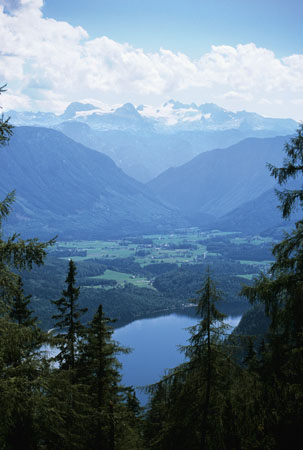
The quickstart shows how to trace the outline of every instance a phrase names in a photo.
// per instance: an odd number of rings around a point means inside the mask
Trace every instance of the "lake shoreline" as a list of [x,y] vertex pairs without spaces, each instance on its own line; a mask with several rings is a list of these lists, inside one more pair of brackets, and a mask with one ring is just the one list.
[[[196,307],[180,309],[163,313],[135,320],[127,324],[117,327],[114,331],[113,338],[123,347],[132,349],[132,352],[126,355],[119,355],[118,358],[122,365],[121,373],[123,385],[133,386],[136,392],[138,399],[143,407],[148,401],[148,395],[141,388],[155,383],[159,381],[166,371],[178,365],[184,361],[184,353],[180,352],[180,348],[187,345],[190,334],[190,328],[199,322],[199,318],[196,313]],[[226,318],[226,322],[229,327],[230,333],[238,325],[244,312],[239,312],[239,308],[230,310]]]
[[[119,319],[112,325],[115,330],[125,326],[129,324],[138,320],[160,317],[175,313],[182,315],[183,312],[187,316],[196,317],[196,305],[192,303],[190,304],[172,308],[166,308],[154,311],[149,313],[136,315],[132,319],[126,320]],[[223,302],[217,305],[220,312],[229,315],[238,315],[239,313],[243,314],[252,306],[247,302],[229,302],[227,303]],[[232,309],[232,314],[229,313]]]

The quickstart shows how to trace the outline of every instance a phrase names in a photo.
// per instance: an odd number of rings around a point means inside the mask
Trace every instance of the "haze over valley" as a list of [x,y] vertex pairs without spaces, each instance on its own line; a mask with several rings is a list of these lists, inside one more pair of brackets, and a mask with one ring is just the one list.
[[274,137],[278,135],[287,135],[295,132],[298,123],[290,119],[272,119],[263,117],[257,114],[242,111],[235,113],[221,108],[214,104],[188,105],[172,100],[157,108],[142,105],[134,107],[130,102],[117,107],[101,109],[89,104],[76,102],[69,105],[63,114],[59,115],[52,113],[39,113],[8,111],[7,113],[16,125],[52,127],[62,132],[74,140],[88,147],[106,154],[129,175],[142,182],[149,181],[168,168],[182,165],[204,151],[227,147],[248,137]]
[[[276,210],[274,198],[268,210],[267,217],[275,217],[276,223],[259,225],[257,218],[243,219],[243,213],[232,214],[234,209],[244,207],[247,202],[255,201],[255,216],[262,209],[263,195],[275,187],[275,181],[269,174],[266,164],[281,165],[284,145],[299,124],[291,120],[265,119],[255,114],[241,112],[239,121],[234,118],[238,115],[208,104],[208,119],[201,123],[201,119],[191,122],[189,129],[185,130],[188,122],[180,119],[182,132],[177,125],[160,126],[156,119],[143,118],[133,106],[125,105],[110,113],[97,113],[89,105],[71,104],[63,115],[9,112],[17,125],[9,147],[0,152],[1,168],[0,192],[4,197],[6,192],[16,189],[16,206],[10,221],[17,219],[19,229],[44,238],[58,235],[60,239],[106,238],[149,233],[168,232],[181,227],[197,226],[206,229],[216,228],[219,223],[222,230],[242,231],[251,230],[251,219],[259,234],[282,223]],[[136,167],[141,174],[159,174],[147,183],[135,179],[128,174]],[[181,110],[184,114],[193,107],[170,102],[172,112]],[[229,141],[237,143],[230,146]]]

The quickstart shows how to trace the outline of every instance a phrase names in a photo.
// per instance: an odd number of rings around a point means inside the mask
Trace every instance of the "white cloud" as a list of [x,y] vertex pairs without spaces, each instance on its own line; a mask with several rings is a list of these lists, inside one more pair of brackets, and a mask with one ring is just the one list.
[[237,101],[241,100],[248,101],[248,102],[253,100],[253,95],[248,92],[244,92],[228,91],[222,95],[222,98],[229,100],[233,100]]
[[140,112],[142,116],[152,118],[156,118],[161,120],[168,125],[174,125],[180,122],[191,122],[201,120],[202,117],[209,118],[210,114],[203,114],[195,108],[183,108],[181,107],[175,108],[172,102],[168,102],[163,105],[154,107],[150,105],[145,105]]
[[29,110],[31,106],[31,105],[30,101],[28,97],[23,95],[22,93],[17,91],[17,93],[13,94],[8,91],[3,95],[1,95],[0,100],[0,105],[1,111],[3,107],[7,110],[14,109],[25,110]]
[[163,49],[153,53],[147,53],[126,43],[121,44],[105,36],[91,40],[83,27],[73,27],[69,23],[43,17],[41,9],[43,0],[0,0],[0,27],[2,31],[2,39],[0,53],[0,84],[7,83],[11,93],[9,102],[8,95],[1,97],[5,106],[18,96],[22,99],[14,106],[29,105],[34,109],[51,110],[63,109],[68,102],[90,98],[95,98],[100,101],[146,103],[152,99],[159,100],[174,97],[182,101],[197,102],[214,101],[226,108],[255,110],[266,115],[302,117],[297,99],[303,97],[303,55],[293,55],[280,59],[270,50],[258,47],[252,43],[233,47],[225,45],[212,47],[210,51],[197,60],[190,59],[187,55]]
[[21,0],[0,0],[0,6],[3,6],[4,8],[7,12],[11,12],[20,7],[21,5]]
[[36,10],[40,10],[43,5],[43,0],[0,0],[0,6],[3,6],[5,12],[10,14],[16,12],[16,10],[20,9],[25,8]]
[[271,103],[268,99],[264,98],[261,98],[258,102],[259,104],[264,105],[270,105]]

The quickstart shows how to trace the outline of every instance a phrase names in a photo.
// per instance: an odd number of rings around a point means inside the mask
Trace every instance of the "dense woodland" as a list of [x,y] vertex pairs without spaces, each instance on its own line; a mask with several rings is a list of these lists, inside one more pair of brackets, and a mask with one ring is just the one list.
[[[212,273],[216,273],[216,281],[224,294],[225,303],[230,303],[245,307],[244,297],[238,295],[244,280],[235,274],[240,274],[244,276],[252,270],[250,266],[231,260],[215,258],[207,260],[202,263],[177,265],[173,263],[152,264],[142,267],[131,258],[88,259],[77,263],[77,282],[81,287],[79,298],[80,307],[87,307],[90,311],[81,319],[84,323],[92,319],[92,311],[96,309],[101,301],[106,315],[125,322],[162,310],[170,310],[182,308],[201,286],[201,281],[208,265],[211,269]],[[41,267],[35,267],[29,272],[25,270],[22,274],[25,295],[31,295],[31,308],[35,310],[41,327],[46,330],[54,327],[54,321],[52,317],[55,312],[55,307],[49,300],[59,297],[65,280],[65,275],[68,268],[68,261],[53,257],[52,251],[45,259],[45,264]],[[126,283],[122,286],[117,284],[115,280],[92,278],[104,274],[107,268],[116,272],[129,273],[135,276],[144,276],[152,280],[149,287],[139,287],[130,283]]]
[[[275,260],[268,273],[261,274],[255,284],[243,288],[242,292],[252,304],[260,304],[268,316],[269,328],[261,339],[244,333],[227,338],[223,315],[218,309],[220,294],[213,280],[217,277],[214,268],[206,272],[205,279],[196,296],[197,311],[202,320],[191,329],[189,344],[182,349],[187,358],[184,363],[170,371],[156,384],[149,387],[150,401],[145,411],[141,409],[133,389],[122,385],[117,355],[129,351],[112,340],[112,322],[105,316],[102,304],[96,304],[95,313],[84,326],[85,306],[79,303],[80,292],[76,265],[71,259],[64,275],[64,287],[58,299],[52,301],[52,318],[58,331],[56,335],[42,331],[39,327],[30,306],[30,296],[24,293],[23,282],[17,272],[37,266],[42,266],[46,256],[46,250],[55,241],[41,242],[36,239],[23,240],[17,235],[3,237],[3,226],[14,200],[14,193],[9,193],[0,205],[0,448],[4,450],[23,449],[71,449],[136,450],[271,449],[300,448],[303,417],[303,292],[302,265],[303,221],[297,222],[295,229],[274,247],[273,253]],[[301,176],[303,163],[303,125],[297,134],[285,147],[286,157],[282,168],[270,166],[269,170],[281,185],[291,177]],[[283,216],[287,218],[296,204],[303,208],[303,191],[282,191],[279,195]],[[0,126],[0,145],[6,145],[13,131],[9,121],[2,119]],[[169,283],[175,284],[175,275],[179,268],[159,275],[158,283],[164,291]],[[46,350],[50,346],[57,346],[57,355],[50,355]],[[129,287],[129,295],[134,297],[135,287]]]

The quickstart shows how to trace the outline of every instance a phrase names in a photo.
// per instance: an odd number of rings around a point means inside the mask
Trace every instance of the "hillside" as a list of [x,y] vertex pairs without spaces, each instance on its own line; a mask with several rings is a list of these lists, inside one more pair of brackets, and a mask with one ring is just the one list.
[[0,156],[0,194],[2,198],[11,190],[16,189],[16,201],[13,215],[7,225],[13,224],[13,229],[32,234],[43,238],[59,234],[60,239],[85,238],[85,239],[107,237],[118,235],[170,230],[171,225],[184,224],[173,211],[156,200],[147,187],[124,174],[109,157],[78,144],[57,131],[39,127],[21,127],[15,129],[9,146],[2,149]]
[[171,168],[147,184],[159,198],[178,209],[198,225],[200,214],[206,212],[220,218],[241,205],[256,198],[274,186],[275,180],[270,176],[266,165],[267,161],[278,166],[282,161],[284,144],[289,137],[276,137],[263,139],[249,138],[226,149],[219,149],[203,153],[184,165],[176,168]]
[[57,129],[76,141],[86,146],[102,152],[110,156],[124,172],[142,182],[147,182],[169,168],[179,166],[189,161],[200,153],[217,148],[226,148],[248,137],[255,137],[262,138],[293,133],[297,127],[297,123],[289,119],[276,119],[266,118],[254,113],[244,111],[234,112],[228,111],[213,104],[206,103],[199,106],[195,104],[188,105],[171,100],[156,108],[146,105],[135,106],[129,103],[111,108],[105,105],[101,108],[91,104],[75,102],[70,104],[63,114],[21,112],[9,111],[8,114],[15,125],[45,126]]
[[300,219],[299,213],[294,212],[288,220],[282,218],[282,213],[278,207],[279,203],[278,199],[273,188],[271,188],[255,199],[248,201],[225,215],[212,222],[208,225],[223,231],[240,231],[246,234],[250,234],[269,235],[281,239],[284,230],[288,230],[293,229],[294,223]]

